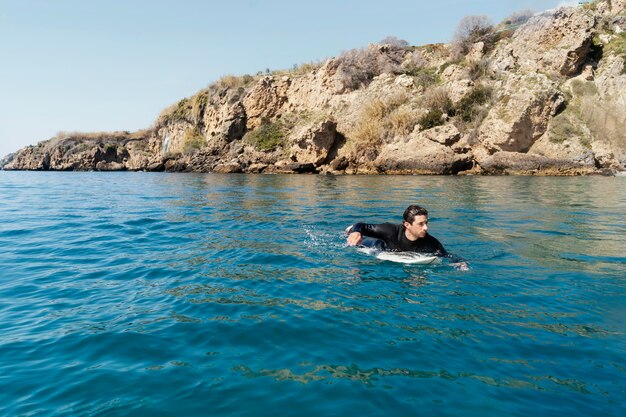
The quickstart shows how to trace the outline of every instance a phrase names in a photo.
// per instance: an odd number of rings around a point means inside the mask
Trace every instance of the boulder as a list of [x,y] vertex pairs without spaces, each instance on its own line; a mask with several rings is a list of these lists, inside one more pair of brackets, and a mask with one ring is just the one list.
[[0,169],[2,169],[8,164],[12,161],[15,155],[14,153],[11,153],[5,156],[0,159]]
[[466,56],[466,59],[471,62],[476,62],[480,61],[484,58],[486,50],[484,42],[477,42],[472,45],[469,50]]
[[447,146],[451,146],[455,143],[458,142],[461,137],[461,135],[457,128],[452,124],[447,124],[445,125],[439,126],[420,132],[419,136],[434,142]]
[[101,171],[119,171],[127,169],[123,163],[116,162],[112,162],[100,161],[95,166],[96,170]]
[[626,78],[624,57],[610,55],[601,61],[596,72],[595,82],[584,81],[573,84],[573,91],[575,98],[571,101],[577,104],[577,113],[590,131],[594,140],[602,143],[617,160],[622,160],[626,159],[626,114]]
[[218,173],[239,173],[243,172],[243,169],[241,165],[236,161],[232,161],[218,164],[213,168],[213,172]]
[[499,175],[505,174],[528,175],[580,175],[596,173],[597,171],[593,163],[577,162],[567,159],[554,159],[539,155],[529,154],[522,154],[514,152],[508,152],[500,151],[490,156],[486,159],[480,162],[480,166],[484,174]]
[[3,169],[8,170],[45,170],[49,169],[49,165],[50,155],[45,152],[41,143],[37,145],[24,148],[17,152],[11,160],[5,165]]
[[180,172],[185,171],[186,167],[186,163],[183,161],[175,159],[169,159],[164,162],[163,166],[165,171],[172,172]]
[[291,158],[295,161],[302,164],[306,164],[310,163],[316,166],[320,166],[327,158],[330,151],[334,145],[337,137],[336,126],[336,122],[329,120],[311,123],[300,128],[291,134],[288,142],[293,143],[291,150]]
[[624,167],[616,157],[612,150],[612,146],[606,142],[600,141],[594,141],[592,144],[592,148],[594,157],[595,165],[599,168],[612,169],[610,170],[620,171],[624,169]]
[[344,156],[333,159],[330,163],[329,168],[333,171],[341,171],[345,170],[348,166],[349,164],[349,160]]
[[423,174],[454,174],[472,167],[472,159],[470,154],[456,154],[453,149],[429,138],[430,133],[423,132],[419,134],[412,134],[407,143],[397,142],[384,145],[374,163],[381,172],[392,174],[404,174],[408,173]]
[[245,171],[249,173],[261,173],[268,168],[268,164],[260,163],[257,163],[250,165]]
[[312,163],[305,163],[293,162],[295,163],[290,163],[283,166],[283,170],[288,171],[286,172],[305,173],[315,173],[316,171],[316,166]]
[[442,85],[451,100],[456,103],[464,97],[471,89],[474,85],[474,83],[471,79],[469,69],[463,66],[455,64],[451,64],[442,72],[440,77],[442,82]]
[[405,74],[404,74],[397,76],[394,82],[396,84],[406,88],[410,88],[414,86],[415,83],[413,78],[412,77]]

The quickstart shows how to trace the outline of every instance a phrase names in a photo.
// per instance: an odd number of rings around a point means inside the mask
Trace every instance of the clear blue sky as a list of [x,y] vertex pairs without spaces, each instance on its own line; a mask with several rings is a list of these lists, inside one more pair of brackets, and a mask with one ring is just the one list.
[[449,41],[459,20],[466,15],[489,15],[496,23],[513,12],[522,9],[545,10],[565,2],[560,0],[451,0],[419,1],[321,0],[305,2],[281,0],[238,0],[216,1],[181,0],[0,0],[0,157],[27,145],[52,137],[59,131],[86,131],[135,130],[149,126],[165,107],[203,88],[223,75],[253,73],[267,69],[285,69],[299,63],[322,60],[350,49],[362,47],[391,35],[404,39],[415,45]]

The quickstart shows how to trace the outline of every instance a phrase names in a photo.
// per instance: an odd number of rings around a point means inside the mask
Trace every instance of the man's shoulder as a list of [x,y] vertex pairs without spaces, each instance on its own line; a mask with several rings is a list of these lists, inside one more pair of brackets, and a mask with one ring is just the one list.
[[424,238],[425,239],[431,242],[435,242],[439,244],[440,244],[439,240],[433,236],[428,233],[427,233]]
[[441,252],[444,256],[447,253],[444,247],[438,239],[431,235],[427,233],[425,237],[423,238],[427,239],[427,243],[437,248],[437,250]]

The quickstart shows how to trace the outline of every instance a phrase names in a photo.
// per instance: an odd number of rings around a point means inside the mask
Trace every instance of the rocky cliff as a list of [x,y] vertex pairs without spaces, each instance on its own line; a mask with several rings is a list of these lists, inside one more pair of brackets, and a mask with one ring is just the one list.
[[347,52],[318,65],[304,65],[289,71],[238,77],[226,77],[163,111],[151,128],[135,133],[64,134],[19,151],[3,160],[4,169],[25,170],[154,170],[208,172],[268,172],[468,174],[522,174],[573,175],[622,171],[626,163],[626,16],[624,0],[599,1],[579,7],[554,9],[528,18],[522,25],[504,22],[476,39],[460,54],[455,45],[408,46],[396,41]]

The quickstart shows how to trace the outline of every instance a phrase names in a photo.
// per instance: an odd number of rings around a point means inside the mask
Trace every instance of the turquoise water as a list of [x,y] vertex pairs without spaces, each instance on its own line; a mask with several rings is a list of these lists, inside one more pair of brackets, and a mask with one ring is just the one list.
[[[626,404],[626,178],[268,176],[193,174],[0,172],[0,415],[144,416],[315,416],[338,415],[379,416],[501,416],[624,415]],[[342,230],[355,221],[399,221],[403,209],[410,203],[424,204],[431,212],[430,232],[451,252],[469,262],[469,272],[446,263],[426,266],[406,265],[377,260],[344,245]]]

